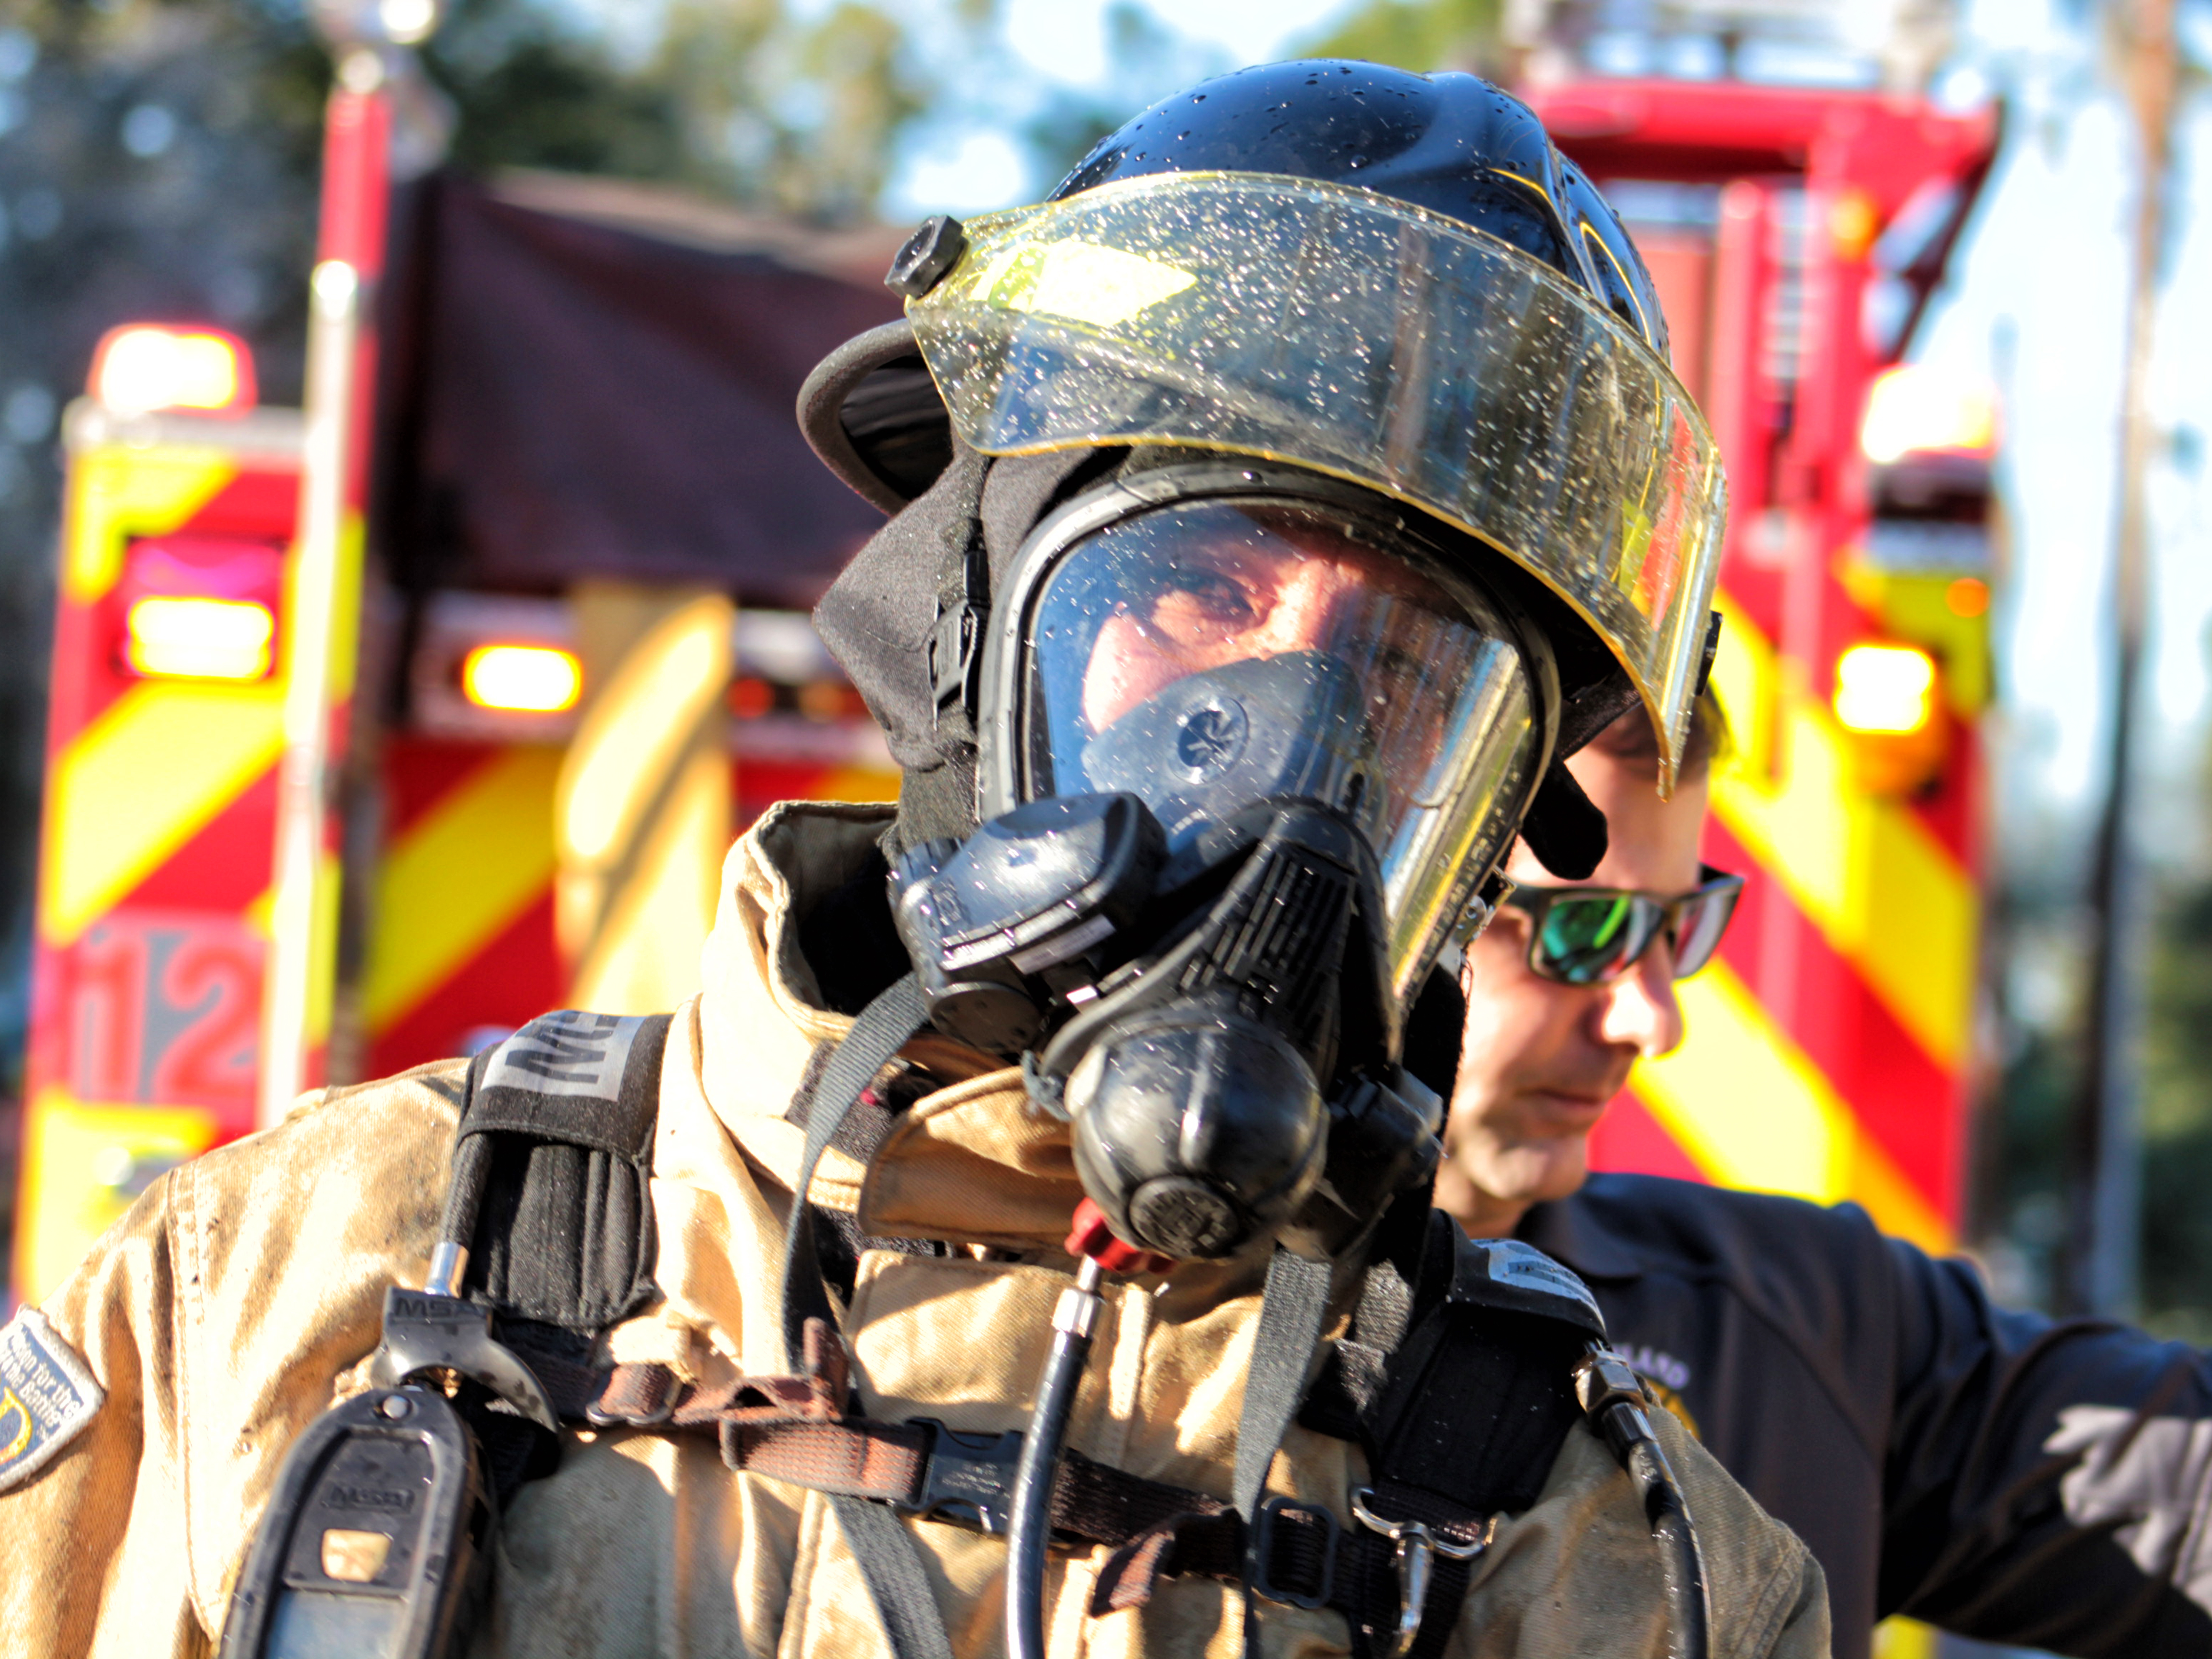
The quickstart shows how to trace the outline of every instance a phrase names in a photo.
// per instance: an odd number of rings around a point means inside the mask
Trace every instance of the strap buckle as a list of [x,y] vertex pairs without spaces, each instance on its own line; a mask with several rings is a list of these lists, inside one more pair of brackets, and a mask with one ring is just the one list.
[[1022,1431],[965,1432],[948,1429],[939,1419],[909,1419],[909,1425],[929,1431],[918,1498],[911,1504],[895,1506],[921,1517],[968,1527],[988,1534],[1003,1534],[1009,1529],[1012,1492],[1024,1437]]
[[1481,1536],[1465,1544],[1439,1534],[1416,1519],[1393,1520],[1376,1514],[1368,1504],[1374,1495],[1370,1487],[1353,1490],[1350,1504],[1359,1523],[1394,1541],[1400,1594],[1400,1620],[1395,1642],[1389,1651],[1399,1659],[1410,1653],[1419,1632],[1434,1569],[1434,1555],[1440,1553],[1455,1561],[1470,1560],[1483,1551],[1494,1537],[1498,1518],[1494,1515],[1486,1522]]
[[[1303,1504],[1280,1495],[1267,1498],[1259,1508],[1252,1523],[1247,1580],[1253,1593],[1270,1601],[1313,1611],[1328,1607],[1334,1592],[1334,1568],[1341,1528],[1335,1516],[1326,1505]],[[1317,1589],[1309,1594],[1291,1589],[1273,1580],[1271,1571],[1278,1519],[1288,1514],[1301,1522],[1317,1520],[1322,1525]]]
[[477,1381],[548,1431],[557,1434],[559,1420],[538,1380],[525,1362],[493,1336],[491,1310],[459,1297],[392,1286],[386,1289],[381,1340],[371,1359],[370,1379],[377,1388],[397,1389],[427,1370],[450,1370]]
[[973,721],[979,706],[986,613],[971,600],[964,599],[956,605],[940,605],[926,653],[937,716],[941,721],[956,705]]

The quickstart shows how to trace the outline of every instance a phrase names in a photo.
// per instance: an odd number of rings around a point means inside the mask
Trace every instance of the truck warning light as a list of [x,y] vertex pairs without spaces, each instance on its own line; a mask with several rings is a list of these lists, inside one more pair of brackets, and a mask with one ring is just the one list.
[[211,413],[240,414],[253,407],[258,396],[251,353],[242,340],[221,330],[131,325],[110,330],[95,349],[90,382],[91,395],[105,408],[120,414],[141,414],[166,410],[189,410]]
[[1837,661],[1834,708],[1838,722],[1850,732],[1907,735],[1925,727],[1933,714],[1936,664],[1928,653],[1911,646],[1861,644],[1847,648]]
[[269,672],[276,623],[269,607],[250,601],[191,596],[155,596],[137,599],[127,612],[125,658],[131,668],[143,677],[231,680],[258,680]]
[[471,703],[485,709],[556,714],[571,708],[578,699],[581,685],[580,665],[574,653],[551,647],[509,644],[480,645],[468,653],[461,665],[462,690]]

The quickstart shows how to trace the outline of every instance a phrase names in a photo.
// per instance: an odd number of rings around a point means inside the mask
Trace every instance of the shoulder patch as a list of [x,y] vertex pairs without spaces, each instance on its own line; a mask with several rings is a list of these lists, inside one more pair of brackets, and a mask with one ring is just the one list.
[[106,1395],[82,1359],[36,1308],[26,1307],[0,1333],[0,1492],[5,1492],[32,1476],[81,1431],[103,1406]]

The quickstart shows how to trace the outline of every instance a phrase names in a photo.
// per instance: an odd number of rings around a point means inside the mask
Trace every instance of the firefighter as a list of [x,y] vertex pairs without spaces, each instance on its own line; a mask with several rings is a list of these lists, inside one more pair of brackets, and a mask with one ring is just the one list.
[[0,1348],[21,1435],[0,1454],[0,1620],[14,1651],[250,1654],[1011,1653],[1822,1654],[1828,1635],[1819,1568],[1637,1384],[1577,1279],[1525,1246],[1463,1242],[1429,1204],[1443,1105],[1401,1062],[1418,991],[1462,918],[1487,915],[1516,827],[1571,872],[1599,856],[1604,825],[1557,760],[1631,704],[1674,755],[1705,645],[1720,486],[1702,426],[1662,368],[1656,305],[1617,221],[1515,100],[1474,79],[1310,62],[1209,82],[1136,118],[1039,208],[920,232],[892,269],[910,319],[839,354],[809,382],[801,419],[834,466],[897,512],[817,612],[905,769],[897,809],[794,805],[771,812],[731,853],[699,995],[671,1016],[548,1015],[481,1057],[309,1097],[280,1128],[170,1172]]
[[1976,1270],[1879,1234],[1863,1212],[1644,1176],[1587,1175],[1587,1141],[1639,1054],[1662,1054],[1684,1035],[1672,982],[1711,959],[1741,882],[1698,863],[1708,759],[1726,732],[1711,705],[1701,708],[1671,805],[1655,794],[1656,749],[1634,719],[1608,729],[1569,763],[1612,827],[1607,854],[1589,884],[1562,884],[1522,848],[1508,867],[1524,882],[1465,959],[1466,1037],[1436,1195],[1474,1237],[1517,1236],[1575,1268],[1594,1288],[1613,1340],[1747,1490],[1811,1545],[1828,1577],[1838,1656],[1866,1656],[1877,1619],[1899,1613],[1980,1640],[2075,1656],[2212,1655],[2212,1575],[2197,1543],[2212,1511],[2212,1370],[2199,1351],[2106,1323],[2064,1322],[1993,1305]]

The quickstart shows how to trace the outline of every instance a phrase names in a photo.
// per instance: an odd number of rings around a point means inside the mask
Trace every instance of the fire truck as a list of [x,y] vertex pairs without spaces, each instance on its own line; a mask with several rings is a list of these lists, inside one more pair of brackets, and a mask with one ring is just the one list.
[[[71,411],[15,1287],[40,1296],[161,1169],[280,1116],[297,1091],[473,1050],[551,1006],[652,1004],[632,940],[688,969],[682,942],[705,929],[720,850],[737,827],[782,796],[889,797],[889,757],[802,614],[871,525],[798,442],[788,413],[799,379],[828,347],[890,314],[883,236],[804,233],[659,191],[588,179],[389,177],[403,46],[340,43],[303,411],[258,408],[245,347],[216,329],[134,325],[109,335]],[[1682,988],[1692,1036],[1675,1055],[1641,1066],[1596,1138],[1599,1164],[1864,1203],[1886,1228],[1942,1249],[1960,1228],[1976,980],[1978,715],[1988,697],[1990,398],[1900,362],[1991,161],[1994,120],[1875,94],[1613,80],[1530,88],[1547,124],[1623,207],[1666,299],[1677,369],[1712,417],[1733,484],[1716,684],[1735,741],[1716,778],[1710,859],[1753,876],[1720,961]]]
[[1593,1141],[1593,1164],[1863,1205],[1884,1229],[1941,1251],[1960,1241],[1974,1084],[1983,770],[1977,724],[1992,693],[1988,625],[1996,547],[1990,507],[1996,411],[1986,386],[1904,361],[1990,171],[1999,137],[1994,111],[1957,112],[1880,92],[1617,79],[1534,87],[1529,98],[1559,141],[1620,207],[1652,270],[1673,329],[1673,362],[1710,417],[1728,468],[1731,506],[1718,604],[1726,622],[1712,680],[1732,732],[1733,752],[1715,771],[1706,859],[1753,878],[1716,963],[1680,988],[1689,1037],[1672,1055],[1640,1065]]
[[163,1169],[280,1117],[300,1091],[471,1051],[571,998],[604,1007],[682,994],[638,978],[641,961],[694,978],[722,851],[737,830],[779,798],[889,799],[897,777],[877,731],[804,613],[878,520],[807,452],[790,414],[804,374],[833,345],[896,313],[879,281],[898,236],[807,231],[674,193],[583,178],[392,176],[411,63],[402,45],[343,40],[330,112],[305,410],[262,407],[246,344],[196,324],[132,324],[109,332],[64,422],[65,483],[13,1292],[40,1297]]

